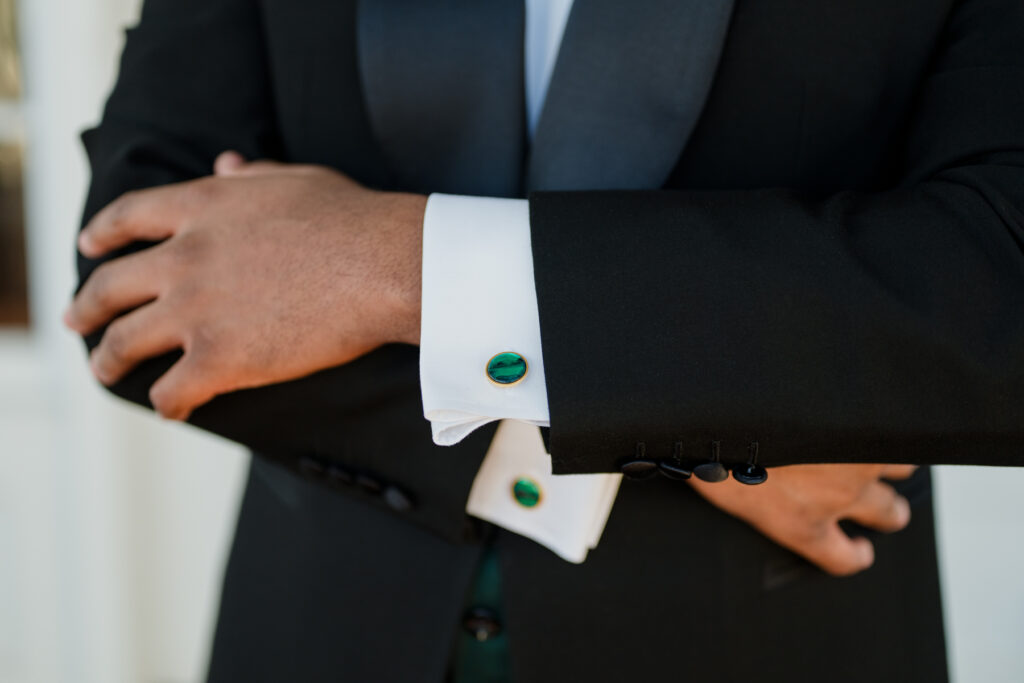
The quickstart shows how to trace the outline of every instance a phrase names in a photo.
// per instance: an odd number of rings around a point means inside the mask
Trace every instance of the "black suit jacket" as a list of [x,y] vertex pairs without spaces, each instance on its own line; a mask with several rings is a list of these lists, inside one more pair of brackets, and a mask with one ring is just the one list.
[[[396,0],[149,0],[127,43],[118,82],[100,126],[84,135],[94,172],[86,217],[125,191],[205,175],[220,150],[335,167],[376,188],[530,196],[534,258],[552,425],[550,445],[557,473],[613,471],[643,443],[649,456],[704,460],[715,442],[726,464],[742,463],[756,441],[760,464],[839,461],[1019,463],[1024,365],[1021,236],[1024,183],[1024,5],[1006,0],[658,2],[577,2],[532,149],[525,145],[522,99],[522,3]],[[494,536],[502,554],[515,672],[536,680],[674,679],[688,671],[700,681],[752,677],[764,666],[784,667],[786,680],[838,680],[831,664],[848,647],[861,650],[848,680],[940,680],[945,675],[926,481],[911,531],[879,541],[879,566],[853,581],[828,580],[668,481],[625,484],[601,544],[583,567],[568,566],[522,539],[471,521],[464,513],[465,496],[493,431],[481,430],[455,448],[435,448],[421,414],[415,348],[394,345],[301,381],[221,397],[195,413],[192,422],[258,451],[225,589],[212,679],[439,680],[481,536]],[[113,389],[144,405],[148,387],[174,357],[149,362]],[[83,279],[97,265],[81,260]]]

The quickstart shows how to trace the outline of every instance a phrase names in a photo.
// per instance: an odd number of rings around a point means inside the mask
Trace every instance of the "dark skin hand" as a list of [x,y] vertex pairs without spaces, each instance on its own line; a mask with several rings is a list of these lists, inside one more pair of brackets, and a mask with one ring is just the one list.
[[[180,348],[184,356],[151,387],[150,398],[158,414],[181,421],[217,395],[294,379],[348,362],[387,343],[419,344],[422,230],[426,196],[374,191],[327,167],[247,161],[232,151],[218,157],[212,177],[127,194],[99,212],[80,234],[79,250],[93,259],[137,241],[159,241],[159,245],[101,264],[75,298],[65,316],[66,325],[83,336],[110,324],[89,360],[94,374],[104,384],[113,385],[143,360]],[[845,537],[836,522],[847,518],[879,531],[896,531],[909,523],[909,504],[881,479],[906,478],[912,467],[871,465],[810,465],[773,469],[767,483],[752,488],[730,481],[714,484],[691,481],[696,490],[713,504],[754,526],[762,533],[835,575],[848,575],[868,568],[874,560],[870,541]]]
[[235,153],[223,153],[217,160],[213,177],[126,194],[98,213],[80,235],[79,250],[92,259],[139,240],[162,241],[154,247],[104,263],[93,273],[64,316],[67,326],[84,336],[113,320],[89,361],[95,375],[104,385],[114,384],[142,360],[179,348],[185,355],[151,388],[150,397],[156,411],[167,419],[185,420],[195,409],[219,394],[291,380],[350,361],[382,345],[393,342],[419,343],[421,244],[425,196],[372,191],[326,167],[259,162],[248,163]]
[[851,520],[876,531],[895,532],[907,526],[911,518],[910,504],[882,479],[901,480],[910,477],[917,467],[908,465],[854,465],[823,464],[771,468],[767,481],[758,486],[748,486],[731,479],[718,483],[707,483],[694,478],[689,481],[702,496],[717,507],[748,523],[767,537],[797,553],[827,572],[837,576],[851,575],[870,567],[874,561],[874,548],[867,538],[850,538],[839,527],[839,520]]

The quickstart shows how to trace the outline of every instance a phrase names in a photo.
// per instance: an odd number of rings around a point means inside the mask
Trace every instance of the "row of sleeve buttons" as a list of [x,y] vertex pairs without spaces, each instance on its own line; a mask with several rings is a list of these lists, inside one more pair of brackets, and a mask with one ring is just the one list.
[[[637,442],[635,456],[620,463],[620,470],[626,477],[636,480],[647,479],[659,473],[671,479],[684,480],[694,476],[704,481],[714,483],[723,481],[729,477],[729,468],[720,460],[720,442],[714,441],[711,445],[711,453],[707,460],[695,462],[684,459],[682,455],[682,443],[677,442],[674,446],[673,456],[669,459],[655,460],[647,457],[645,442]],[[759,447],[758,442],[751,442],[748,448],[749,457],[746,463],[732,465],[732,477],[743,484],[754,485],[763,483],[767,478],[767,471],[757,464]]]
[[410,494],[394,484],[384,482],[368,473],[353,471],[339,464],[308,456],[299,459],[298,466],[299,473],[308,478],[322,482],[337,488],[357,489],[370,496],[381,499],[387,506],[398,512],[408,512],[416,506]]

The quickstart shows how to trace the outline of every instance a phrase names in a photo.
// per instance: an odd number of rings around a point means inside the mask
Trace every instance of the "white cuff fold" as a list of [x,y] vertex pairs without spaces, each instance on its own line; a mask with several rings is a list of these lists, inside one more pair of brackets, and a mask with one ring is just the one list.
[[[468,513],[536,541],[570,562],[582,562],[599,540],[619,487],[620,475],[553,476],[538,426],[547,426],[549,420],[530,238],[528,201],[433,194],[428,200],[424,222],[420,373],[424,415],[431,423],[433,438],[438,445],[456,444],[477,428],[496,420],[503,420],[476,477],[467,504]],[[487,361],[502,352],[513,352],[525,358],[528,370],[523,379],[511,385],[497,385],[487,378]],[[542,493],[539,503],[528,506],[515,497],[513,487],[523,479]]]
[[[490,421],[508,418],[545,426],[549,423],[530,237],[528,201],[433,194],[429,197],[424,220],[420,374],[425,417],[431,422],[434,440],[438,445],[451,445]],[[525,357],[529,369],[525,378],[513,386],[496,386],[487,380],[486,367],[489,358],[508,350]]]
[[[524,422],[502,421],[475,480],[466,508],[468,513],[539,543],[570,563],[582,563],[590,550],[596,547],[614,502],[621,479],[620,474],[552,475],[550,457],[545,450],[539,429]],[[523,478],[535,484],[540,492],[540,501],[530,508],[518,502],[512,488]]]

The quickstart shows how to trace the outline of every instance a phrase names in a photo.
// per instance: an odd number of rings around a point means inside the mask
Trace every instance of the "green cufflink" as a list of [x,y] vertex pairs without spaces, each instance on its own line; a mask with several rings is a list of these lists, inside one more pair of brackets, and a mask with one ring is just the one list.
[[486,369],[487,378],[493,383],[500,386],[509,386],[520,382],[526,375],[528,371],[528,364],[524,357],[517,353],[511,352],[502,352],[494,356],[487,362]]
[[523,477],[516,480],[512,487],[512,493],[517,503],[525,507],[530,508],[537,506],[541,502],[542,494],[540,486],[531,479]]

